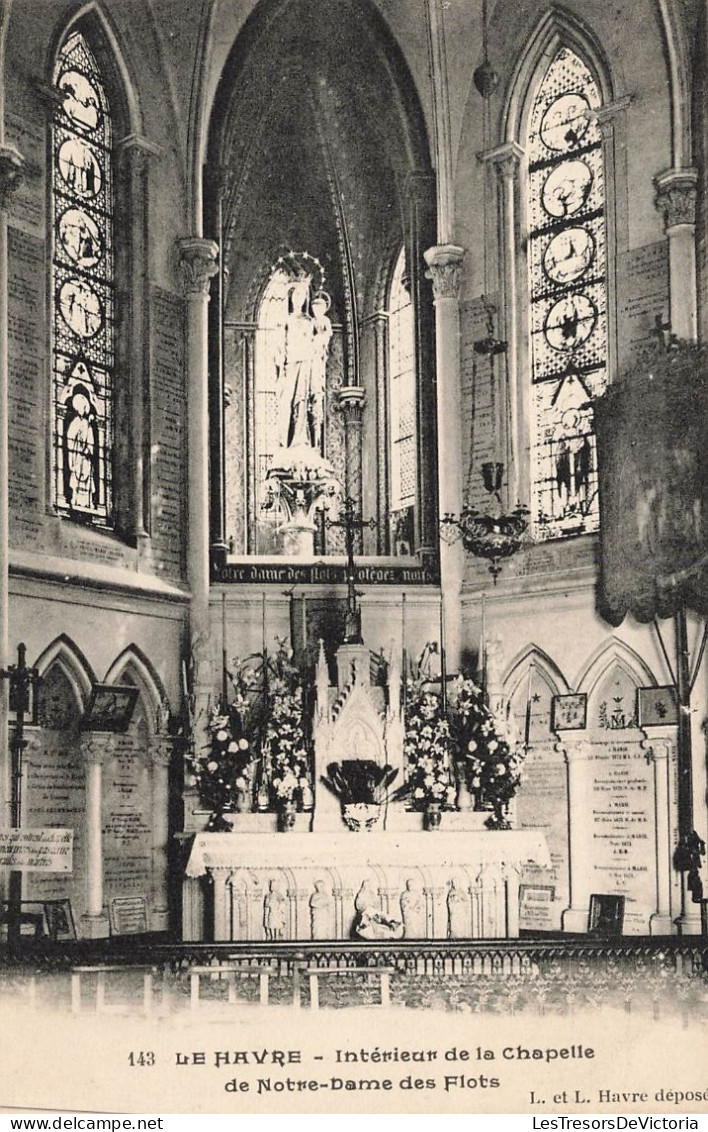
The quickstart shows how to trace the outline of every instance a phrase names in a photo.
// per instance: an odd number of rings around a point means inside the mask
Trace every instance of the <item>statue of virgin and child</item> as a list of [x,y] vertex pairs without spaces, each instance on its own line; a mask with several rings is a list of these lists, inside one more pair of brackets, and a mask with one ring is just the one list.
[[311,275],[302,275],[291,282],[287,289],[287,313],[283,330],[282,347],[276,358],[277,440],[280,448],[308,448],[321,451],[323,433],[326,369],[330,343],[333,333],[331,321],[327,315],[330,305],[330,298],[324,291],[318,291],[311,297]]

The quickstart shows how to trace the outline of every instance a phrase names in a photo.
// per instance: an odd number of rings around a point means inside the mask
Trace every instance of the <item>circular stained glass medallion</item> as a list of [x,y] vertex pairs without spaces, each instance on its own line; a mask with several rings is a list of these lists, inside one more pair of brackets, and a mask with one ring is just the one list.
[[544,331],[548,343],[554,350],[566,352],[573,351],[586,342],[592,333],[597,322],[597,311],[595,306],[585,294],[566,296],[555,303],[549,310],[545,320]]
[[84,339],[92,338],[99,332],[103,324],[103,308],[100,297],[92,287],[80,279],[72,278],[63,284],[59,292],[59,306],[64,320],[73,333]]
[[548,244],[543,257],[543,268],[548,277],[557,284],[567,284],[578,280],[585,272],[593,261],[595,254],[595,244],[592,234],[584,228],[574,227],[556,234]]
[[102,176],[100,164],[92,148],[76,138],[70,138],[63,142],[57,154],[57,164],[61,176],[68,189],[81,198],[87,200],[96,197],[102,186]]
[[98,92],[85,75],[78,71],[72,69],[64,72],[60,77],[57,85],[64,94],[63,110],[73,123],[83,129],[92,131],[97,128],[101,120],[100,98]]
[[61,244],[68,257],[81,268],[86,269],[93,267],[99,262],[103,253],[103,244],[99,229],[95,221],[83,209],[73,208],[65,211],[60,218],[58,224],[58,233]]
[[557,152],[567,152],[579,146],[590,125],[589,106],[586,98],[578,93],[562,94],[552,102],[543,116],[540,128],[541,141],[547,148]]
[[593,174],[587,163],[581,160],[569,160],[556,167],[550,174],[542,189],[542,203],[547,214],[554,218],[563,219],[580,211],[586,203],[591,192],[593,181]]

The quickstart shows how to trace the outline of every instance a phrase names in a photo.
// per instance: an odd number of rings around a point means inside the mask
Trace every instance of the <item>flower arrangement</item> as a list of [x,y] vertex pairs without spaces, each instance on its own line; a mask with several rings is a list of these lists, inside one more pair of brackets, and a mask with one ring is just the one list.
[[266,798],[264,808],[281,810],[287,806],[302,806],[311,795],[309,743],[306,735],[303,708],[303,689],[299,672],[292,662],[292,653],[283,640],[278,638],[275,653],[264,651],[234,662],[229,675],[232,691],[228,704],[219,703],[211,712],[208,720],[209,743],[204,750],[188,756],[187,764],[196,782],[202,803],[212,811],[208,830],[229,828],[223,817],[225,810],[252,810],[256,790]]
[[425,681],[409,682],[406,702],[404,750],[412,809],[425,812],[433,805],[442,808],[453,808],[455,799],[455,789],[451,777],[450,750],[450,727],[444,713],[441,694],[426,688]]
[[263,747],[268,773],[266,777],[271,804],[277,811],[288,807],[307,808],[312,801],[310,743],[306,728],[304,709],[304,692],[299,671],[292,661],[292,652],[282,640],[278,640],[278,650],[271,659],[268,672],[269,709],[264,730]]
[[512,741],[504,724],[497,719],[486,703],[482,689],[471,678],[461,675],[452,684],[449,699],[449,711],[450,729],[458,775],[463,775],[468,787],[482,806],[491,808],[491,813],[485,824],[492,829],[510,828],[504,813],[519,786],[524,749]]
[[224,811],[251,808],[255,773],[258,761],[258,750],[250,716],[250,705],[242,688],[226,708],[220,704],[210,712],[208,727],[211,740],[205,750],[187,755],[187,765],[195,780],[202,803],[211,810],[208,831],[230,828],[223,818]]

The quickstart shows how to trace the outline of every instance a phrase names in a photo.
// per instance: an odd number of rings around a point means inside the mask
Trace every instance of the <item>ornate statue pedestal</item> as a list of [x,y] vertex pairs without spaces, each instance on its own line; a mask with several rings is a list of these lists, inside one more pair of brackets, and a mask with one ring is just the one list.
[[277,450],[267,476],[269,492],[269,508],[279,507],[286,520],[280,528],[283,538],[283,554],[289,557],[312,557],[314,553],[315,511],[339,493],[340,487],[331,464],[315,449],[307,445],[299,445]]
[[[512,938],[518,936],[518,886],[521,867],[530,861],[543,868],[551,865],[545,838],[539,831],[495,831],[462,829],[446,832],[444,828],[434,832],[386,830],[361,833],[299,832],[263,837],[242,833],[196,834],[186,869],[187,884],[196,884],[209,875],[215,940],[286,940],[349,939],[360,910],[404,922],[404,938],[452,939],[473,938]],[[195,922],[185,926],[187,938],[203,938],[203,925]]]

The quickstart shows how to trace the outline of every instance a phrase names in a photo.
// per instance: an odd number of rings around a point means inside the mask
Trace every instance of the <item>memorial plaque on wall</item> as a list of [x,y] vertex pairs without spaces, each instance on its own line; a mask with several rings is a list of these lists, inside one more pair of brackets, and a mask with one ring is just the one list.
[[593,752],[589,767],[591,776],[590,807],[590,853],[587,865],[589,874],[588,887],[590,892],[625,896],[624,934],[648,934],[649,918],[655,910],[656,896],[655,833],[655,815],[653,769],[638,741],[619,739],[593,743]]
[[36,744],[32,738],[25,759],[26,784],[23,800],[23,826],[30,827],[73,829],[73,869],[71,873],[31,873],[27,875],[25,886],[26,899],[33,900],[70,899],[75,916],[81,916],[85,910],[86,869],[84,828],[86,799],[84,763],[79,749],[78,738],[64,732],[46,729],[39,733]]
[[105,898],[107,903],[116,898],[141,895],[152,891],[153,853],[153,806],[151,765],[143,753],[144,743],[138,736],[128,734],[118,737],[113,755],[103,767],[103,837]]
[[159,288],[152,290],[151,321],[151,372],[153,393],[152,416],[152,447],[155,454],[152,469],[152,546],[156,558],[172,576],[179,576],[181,569],[181,546],[185,517],[183,511],[185,496],[185,448],[186,444],[184,368],[184,301]]
[[10,463],[9,499],[12,516],[11,524],[13,544],[31,549],[41,542],[41,479],[44,469],[44,451],[38,452],[38,444],[43,438],[43,396],[40,392],[44,378],[44,318],[46,287],[45,241],[33,237],[18,228],[10,227],[8,233],[8,333],[10,421],[9,457]]
[[18,150],[25,160],[29,175],[21,178],[18,188],[10,197],[10,222],[12,226],[21,228],[35,237],[44,233],[46,221],[46,194],[44,177],[46,150],[46,137],[45,128],[11,113],[5,112],[6,141]]
[[[665,317],[668,313],[669,293],[668,250],[667,240],[662,240],[658,242],[630,250],[618,256],[618,294],[621,298],[618,312],[620,327],[619,339],[624,345],[628,356],[635,352],[636,347],[649,341],[657,316]],[[622,366],[626,359],[621,359]]]
[[[553,898],[535,909],[528,904],[528,923],[524,919],[524,906],[520,908],[520,928],[557,931],[561,929],[561,914],[569,905],[568,864],[568,818],[567,771],[563,754],[555,750],[551,742],[540,745],[532,745],[524,762],[523,776],[516,802],[517,829],[538,829],[545,834],[551,860],[551,869],[542,869],[533,865],[524,865],[520,878],[521,883],[529,886],[548,885],[553,886]],[[542,928],[538,920],[539,910],[543,910],[544,922]]]

